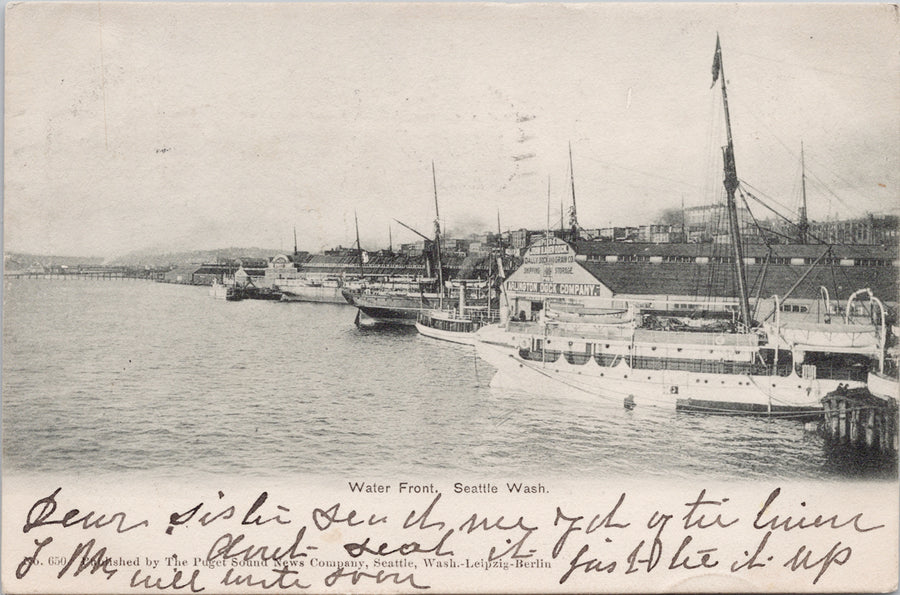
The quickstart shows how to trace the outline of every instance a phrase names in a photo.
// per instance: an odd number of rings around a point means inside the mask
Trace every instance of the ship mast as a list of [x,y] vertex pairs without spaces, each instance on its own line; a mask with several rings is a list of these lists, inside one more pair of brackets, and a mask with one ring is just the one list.
[[364,276],[363,258],[363,252],[361,248],[360,240],[358,228],[358,220],[356,211],[354,209],[354,219],[355,223],[356,239],[358,255],[358,262],[360,270],[360,281],[363,282],[365,275]]
[[804,148],[801,140],[801,183],[802,181],[801,205],[799,213],[799,222],[798,227],[800,243],[804,244],[808,243],[808,235],[809,225],[807,215],[806,181],[805,168]]
[[433,182],[435,203],[435,214],[436,216],[434,225],[435,239],[436,263],[438,271],[439,291],[439,304],[441,309],[443,309],[443,297],[444,291],[443,274],[441,258],[440,227],[440,221],[436,183],[436,178],[434,162],[432,161]]
[[727,135],[727,146],[723,149],[724,171],[724,178],[723,182],[727,196],[726,206],[728,214],[731,239],[733,249],[734,271],[738,287],[742,322],[748,329],[751,324],[751,319],[746,279],[745,265],[741,240],[737,208],[735,198],[735,192],[739,184],[735,165],[733,139],[731,128],[725,77],[719,38],[717,34],[717,40],[714,60],[712,70],[714,86],[717,79],[721,77],[721,86]]
[[569,142],[569,165],[570,181],[572,197],[572,207],[570,221],[573,241],[577,239],[577,213],[575,193],[574,173],[571,142]]

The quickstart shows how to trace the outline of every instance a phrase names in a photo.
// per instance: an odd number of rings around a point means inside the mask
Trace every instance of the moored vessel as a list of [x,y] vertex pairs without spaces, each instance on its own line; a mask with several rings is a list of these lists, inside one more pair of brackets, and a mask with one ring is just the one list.
[[475,345],[475,331],[486,325],[499,322],[499,303],[492,299],[491,281],[468,280],[470,281],[452,281],[451,286],[458,297],[458,306],[451,308],[420,311],[415,325],[419,333],[428,337],[462,344]]
[[[632,323],[556,321],[509,321],[504,328],[489,327],[478,332],[477,354],[498,369],[491,386],[520,390],[549,392],[618,405],[639,405],[669,407],[690,411],[794,415],[821,412],[821,398],[839,387],[865,387],[868,371],[884,348],[876,325],[821,325],[816,342],[799,343],[786,338],[793,329],[806,334],[811,328],[769,327],[770,334],[762,330],[727,332],[654,330],[645,326],[649,315],[637,314]],[[823,337],[834,338],[826,345]]]
[[215,279],[209,289],[209,295],[215,299],[231,301],[238,301],[244,298],[238,287],[233,283],[223,283]]
[[[435,309],[440,309],[443,304],[443,299],[439,292],[431,291],[435,281],[430,279],[411,283],[404,288],[395,286],[391,288],[381,286],[374,286],[357,289],[343,288],[342,294],[347,303],[358,308],[365,317],[362,321],[373,324],[382,324],[414,326],[420,312]],[[420,289],[417,293],[414,288]]]
[[[823,290],[825,322],[781,320],[781,313],[793,311],[773,295],[774,307],[760,324],[750,306],[744,251],[734,196],[741,184],[737,176],[720,45],[717,39],[713,70],[714,85],[720,79],[728,143],[723,148],[725,207],[729,225],[730,254],[717,256],[718,261],[732,264],[733,296],[708,306],[682,298],[659,307],[628,290],[613,291],[601,283],[569,242],[547,236],[526,258],[522,274],[505,286],[528,299],[515,300],[514,317],[502,327],[487,327],[476,332],[478,354],[498,369],[491,386],[574,396],[621,407],[656,406],[699,412],[796,416],[821,415],[823,397],[836,389],[865,387],[869,371],[881,366],[886,344],[886,306],[867,288],[847,296],[843,322],[831,323],[831,315],[840,316],[839,299],[830,300]],[[544,297],[552,295],[574,305],[588,298],[593,306],[604,299],[609,307],[555,312]],[[807,277],[808,271],[785,284],[783,297],[788,298]],[[632,288],[647,284],[642,278],[629,278]],[[760,289],[765,281],[765,266],[758,280]],[[827,252],[811,263],[814,267],[827,256]],[[867,302],[855,299],[862,293]],[[561,270],[562,280],[553,276]]]
[[339,304],[346,305],[346,301],[342,294],[343,282],[339,279],[330,278],[321,280],[298,278],[292,279],[281,279],[274,286],[281,294],[281,300],[288,302],[309,302]]

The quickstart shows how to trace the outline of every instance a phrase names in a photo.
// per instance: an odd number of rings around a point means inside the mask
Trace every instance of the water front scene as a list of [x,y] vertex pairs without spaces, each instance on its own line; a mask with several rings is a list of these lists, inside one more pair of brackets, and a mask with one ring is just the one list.
[[355,327],[355,309],[347,305],[246,300],[237,303],[211,299],[206,288],[138,280],[8,279],[4,283],[3,453],[6,472],[79,473],[144,471],[284,475],[367,473],[376,476],[465,474],[495,476],[515,471],[536,476],[761,478],[824,479],[860,474],[857,469],[838,466],[825,455],[823,438],[795,419],[683,413],[654,407],[627,408],[560,396],[489,388],[495,369],[476,357],[474,348],[418,335],[414,327]]
[[2,366],[2,480],[0,591],[13,594],[157,593],[686,592],[887,592],[897,585],[900,310],[900,63],[897,6],[873,4],[128,2],[11,2],[5,14]]

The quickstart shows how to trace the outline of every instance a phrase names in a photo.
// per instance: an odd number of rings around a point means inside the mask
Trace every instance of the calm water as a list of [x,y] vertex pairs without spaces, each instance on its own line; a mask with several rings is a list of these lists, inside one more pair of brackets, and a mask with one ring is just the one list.
[[472,348],[434,341],[405,330],[356,329],[353,308],[334,305],[248,301],[235,303],[213,300],[204,288],[131,281],[8,280],[4,285],[3,336],[3,466],[19,472],[93,473],[138,470],[165,472],[289,474],[361,472],[368,477],[460,473],[507,477],[512,472],[545,476],[577,475],[591,477],[827,478],[843,472],[826,465],[821,440],[793,421],[688,415],[665,411],[594,408],[584,402],[500,391],[487,387],[494,370],[475,358]]

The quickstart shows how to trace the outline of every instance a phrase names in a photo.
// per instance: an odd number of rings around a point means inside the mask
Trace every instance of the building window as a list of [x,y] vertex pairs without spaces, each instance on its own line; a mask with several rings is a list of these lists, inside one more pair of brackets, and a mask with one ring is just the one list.
[[808,313],[809,309],[807,305],[782,303],[780,308],[782,312],[801,313]]

